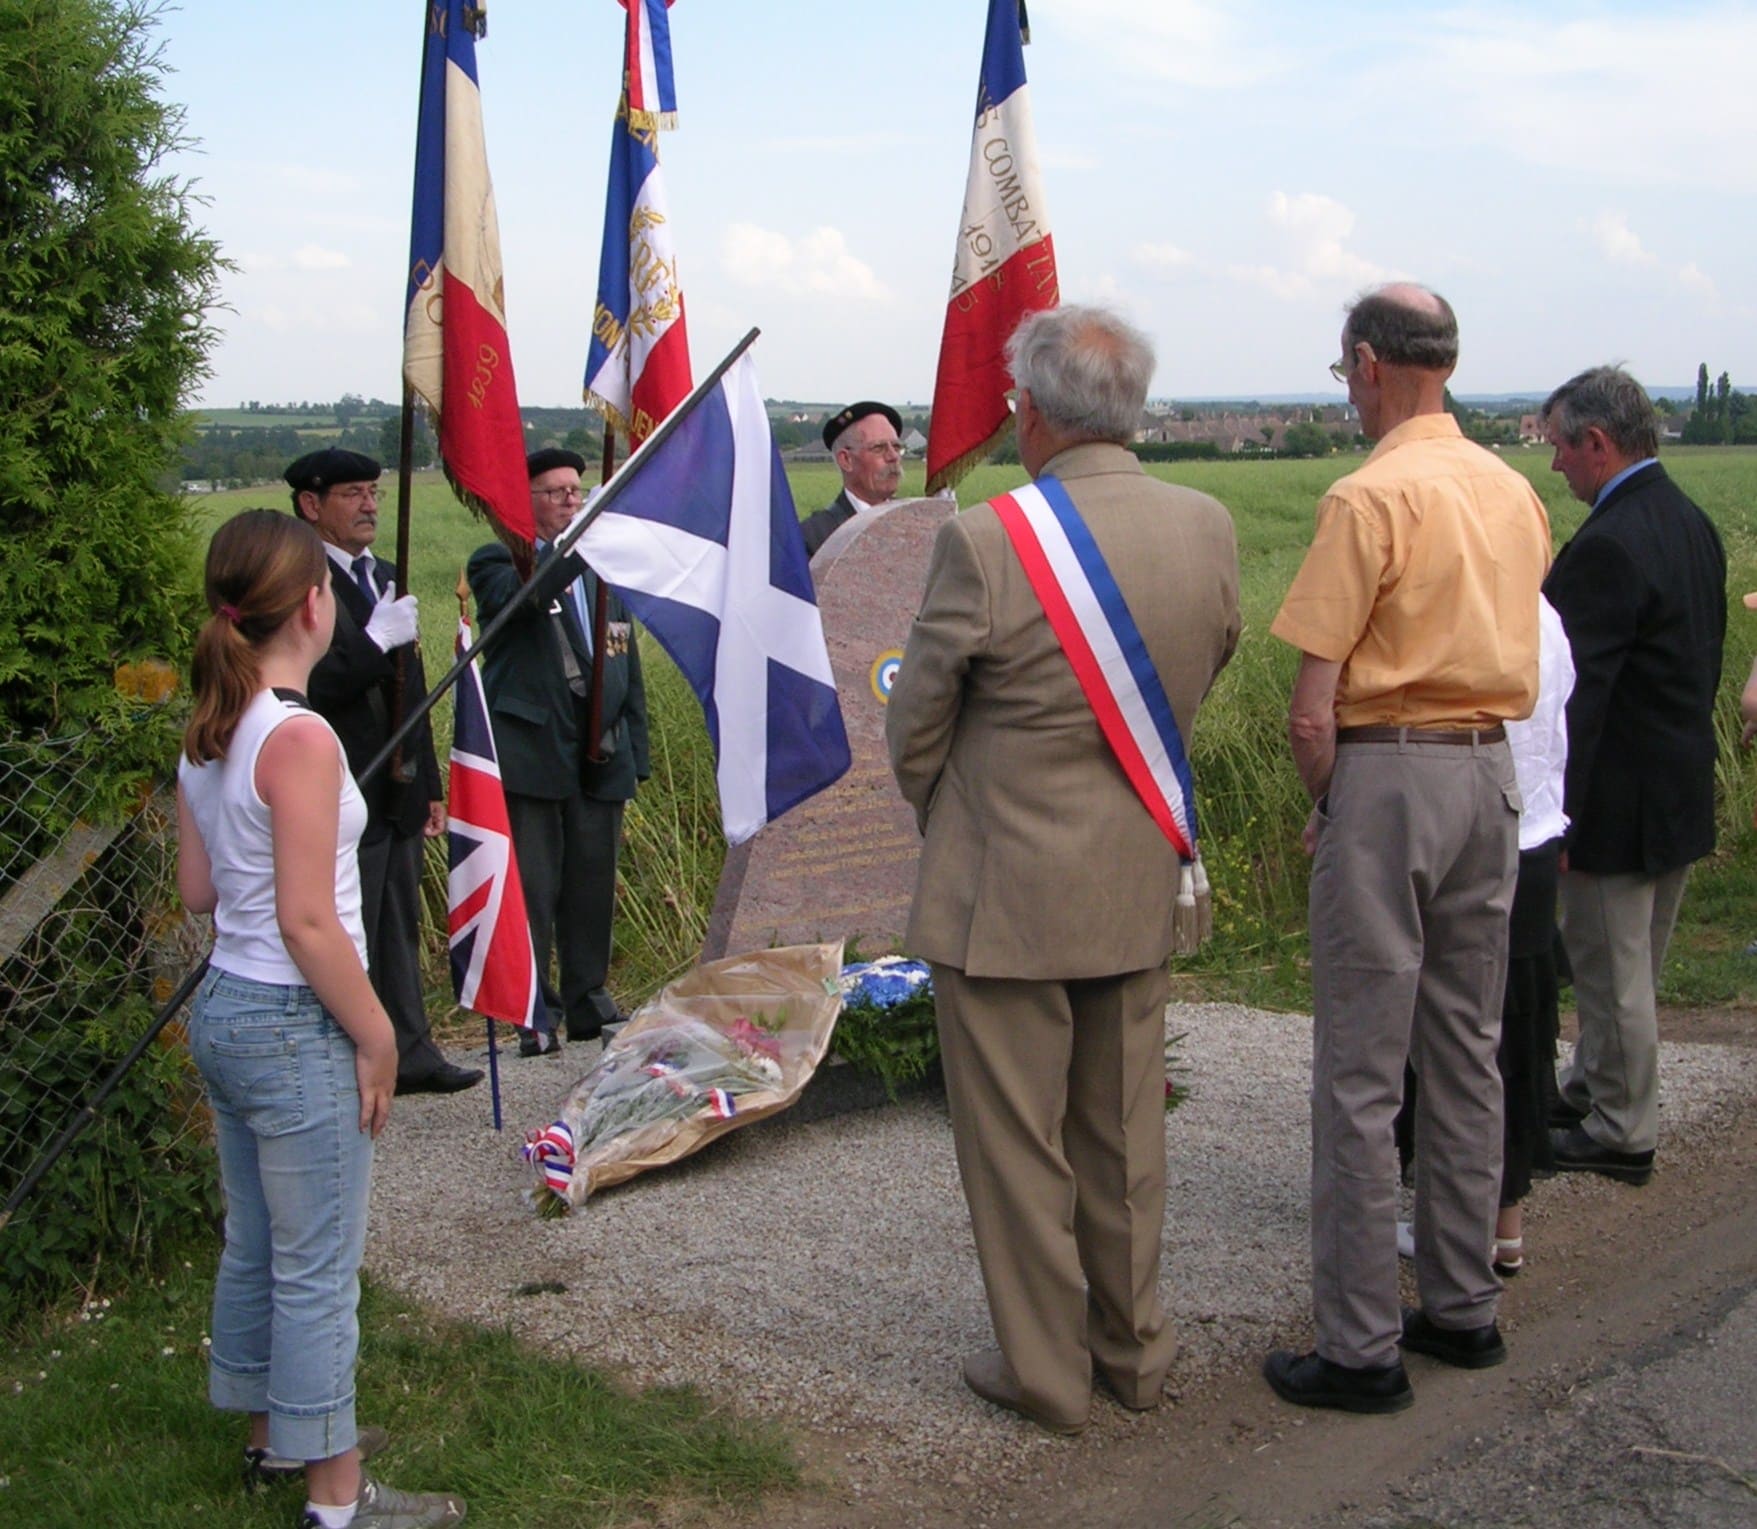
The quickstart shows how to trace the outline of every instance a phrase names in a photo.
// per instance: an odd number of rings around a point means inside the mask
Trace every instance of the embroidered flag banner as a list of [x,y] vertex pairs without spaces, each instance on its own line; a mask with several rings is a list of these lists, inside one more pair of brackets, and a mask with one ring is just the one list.
[[622,471],[635,474],[613,505],[588,524],[573,547],[608,582],[676,662],[702,704],[715,752],[724,831],[734,845],[840,777],[849,768],[850,754],[797,517],[750,357],[744,354],[647,455],[632,458]]
[[429,0],[421,79],[404,344],[404,379],[433,413],[445,473],[464,502],[486,513],[516,539],[534,539],[524,439],[507,336],[503,276],[495,202],[487,164],[475,46],[485,27],[482,10],[468,0]]
[[935,385],[927,453],[927,492],[954,485],[1001,440],[1012,422],[1006,394],[1012,385],[1003,346],[1025,313],[1056,306],[1059,296],[1054,250],[1044,201],[1022,51],[1022,0],[990,0],[969,172]]
[[[684,306],[667,210],[651,102],[637,108],[631,93],[648,89],[632,70],[614,119],[598,289],[584,380],[584,398],[636,446],[692,389]],[[657,100],[668,103],[658,115],[675,113],[666,12],[658,0],[623,0],[627,11],[627,56],[632,60],[649,47],[657,59],[662,37],[664,63],[653,87]]]
[[1060,480],[1050,476],[990,500],[1107,739],[1124,772],[1154,820],[1185,862],[1195,860],[1196,822],[1192,774],[1177,721],[1144,640],[1103,554]]
[[[448,933],[454,993],[460,1005],[486,1016],[526,1027],[533,1025],[539,988],[525,900],[513,849],[507,807],[477,659],[465,669],[454,688],[455,726],[449,766],[448,839]],[[460,658],[470,645],[470,625],[462,618],[456,645]]]
[[667,12],[672,0],[619,0],[629,15],[626,30],[625,76],[629,121],[635,128],[668,130],[678,125]]

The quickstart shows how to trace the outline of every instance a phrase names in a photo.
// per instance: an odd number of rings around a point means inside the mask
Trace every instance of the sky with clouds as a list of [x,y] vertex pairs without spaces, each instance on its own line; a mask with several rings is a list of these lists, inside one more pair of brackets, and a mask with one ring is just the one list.
[[[1033,40],[1025,55],[1064,299],[1116,304],[1156,339],[1158,397],[1328,393],[1343,303],[1364,285],[1403,276],[1436,286],[1460,312],[1463,351],[1455,391],[1542,391],[1586,364],[1623,360],[1649,385],[1692,385],[1700,361],[1745,387],[1757,381],[1757,88],[1757,1],[1436,5],[1359,0],[1348,8],[1262,0],[1029,0]],[[773,397],[929,401],[966,172],[986,0],[896,0],[869,6],[805,0],[676,0],[671,16],[681,126],[660,140],[695,367],[702,373],[754,324],[763,389]],[[169,98],[182,103],[198,149],[171,162],[207,200],[197,215],[233,262],[205,403],[397,395],[423,0],[178,0],[159,25]],[[526,404],[577,403],[592,311],[623,25],[617,0],[493,0],[479,58],[487,148],[499,207],[513,358]]]

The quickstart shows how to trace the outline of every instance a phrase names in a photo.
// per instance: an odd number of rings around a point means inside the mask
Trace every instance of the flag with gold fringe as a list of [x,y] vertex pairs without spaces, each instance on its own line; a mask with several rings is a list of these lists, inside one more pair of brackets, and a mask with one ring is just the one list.
[[535,535],[525,463],[525,444],[507,335],[504,282],[494,195],[487,162],[477,67],[477,40],[485,34],[485,11],[468,0],[428,0],[421,80],[404,341],[404,380],[433,414],[445,473],[464,502],[490,516],[504,535],[528,545]]
[[598,288],[583,387],[584,398],[636,447],[692,390],[684,306],[658,153],[658,128],[674,124],[676,112],[666,7],[661,0],[620,0],[626,11],[625,81],[614,120]]
[[1059,295],[1054,249],[1043,194],[1022,49],[1026,27],[1023,0],[990,0],[978,93],[970,165],[934,391],[927,455],[927,492],[954,485],[1004,437],[1012,422],[1006,394],[1012,382],[1003,351],[1008,338],[1026,313],[1057,306]]

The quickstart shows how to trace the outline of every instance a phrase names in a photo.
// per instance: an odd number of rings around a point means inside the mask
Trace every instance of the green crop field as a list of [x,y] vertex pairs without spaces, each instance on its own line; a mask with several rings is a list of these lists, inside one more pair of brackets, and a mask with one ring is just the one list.
[[[1284,744],[1283,719],[1296,656],[1266,630],[1308,544],[1314,506],[1327,486],[1361,459],[1345,455],[1312,461],[1187,462],[1152,466],[1153,474],[1213,494],[1232,511],[1239,535],[1245,628],[1238,651],[1200,715],[1192,748],[1207,860],[1215,886],[1217,938],[1181,966],[1179,991],[1294,1007],[1307,1004],[1304,928],[1305,861],[1296,841],[1306,808]],[[1667,467],[1718,523],[1729,555],[1729,625],[1720,714],[1721,848],[1697,870],[1668,967],[1667,998],[1679,1003],[1757,1002],[1757,961],[1741,953],[1757,933],[1757,833],[1752,827],[1757,761],[1738,751],[1737,699],[1757,647],[1757,614],[1746,613],[1736,597],[1757,587],[1757,448],[1669,448]],[[629,816],[615,983],[623,1002],[640,998],[695,959],[722,856],[710,758],[699,709],[655,643],[644,646],[655,729],[655,775]],[[423,646],[431,676],[450,667],[458,581],[470,552],[488,538],[482,523],[459,505],[438,473],[418,475],[413,491],[411,584],[422,603]],[[1558,545],[1585,515],[1549,468],[1547,450],[1507,451],[1507,460],[1530,477],[1548,506]],[[192,502],[205,529],[247,505],[286,506],[286,490],[278,484],[197,497]],[[789,470],[790,483],[802,515],[830,501],[840,484],[832,464],[806,464]],[[1024,481],[1022,467],[980,467],[959,488],[966,505]],[[433,971],[442,980],[443,893],[436,850],[429,890]],[[394,487],[389,482],[378,551],[390,556],[395,544]],[[921,493],[922,467],[911,462],[901,493]],[[442,752],[449,735],[449,706],[434,716]]]

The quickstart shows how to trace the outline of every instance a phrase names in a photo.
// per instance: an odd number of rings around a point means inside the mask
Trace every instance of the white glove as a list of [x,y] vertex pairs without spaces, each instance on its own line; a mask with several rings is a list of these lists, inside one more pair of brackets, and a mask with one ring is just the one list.
[[367,636],[384,652],[414,642],[417,636],[417,597],[411,594],[396,598],[395,580],[388,582],[374,607],[365,629]]

